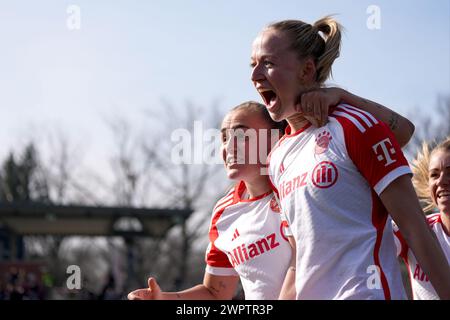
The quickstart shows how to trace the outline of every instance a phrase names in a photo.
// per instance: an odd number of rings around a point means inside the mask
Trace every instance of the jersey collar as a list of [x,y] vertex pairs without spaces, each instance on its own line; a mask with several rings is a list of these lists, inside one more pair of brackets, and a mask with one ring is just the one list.
[[241,198],[245,191],[246,191],[246,187],[244,181],[240,180],[236,185],[234,195],[234,201],[235,203],[240,202],[253,202],[261,199],[273,193],[271,192],[273,191],[269,191],[265,193],[252,198],[247,199],[243,199]]
[[293,137],[298,135],[307,129],[311,126],[311,123],[307,123],[307,124],[297,131],[293,133],[292,134],[292,129],[290,125],[287,126],[285,130],[285,137]]

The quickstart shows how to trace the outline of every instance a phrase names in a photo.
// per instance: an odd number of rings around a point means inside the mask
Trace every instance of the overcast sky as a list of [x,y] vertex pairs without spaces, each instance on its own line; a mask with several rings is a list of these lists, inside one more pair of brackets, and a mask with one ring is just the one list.
[[[163,98],[182,108],[186,100],[206,106],[217,100],[224,111],[248,99],[260,100],[250,81],[250,56],[251,42],[262,27],[276,20],[292,18],[312,23],[326,14],[334,14],[346,29],[340,58],[335,62],[333,82],[353,92],[391,107],[404,114],[417,105],[426,109],[435,104],[438,94],[450,94],[450,0],[418,1],[284,1],[246,0],[82,1],[34,1],[0,0],[0,160],[13,147],[32,136],[36,139],[49,128],[57,128],[77,144],[82,144],[91,161],[106,155],[111,144],[104,119],[114,113],[135,121],[137,127],[146,125],[141,114],[146,108],[159,112]],[[372,14],[366,11],[373,4],[380,9],[380,29],[368,29],[367,22]],[[80,30],[68,28],[68,23],[73,22],[74,11],[67,10],[71,4],[80,10]]]

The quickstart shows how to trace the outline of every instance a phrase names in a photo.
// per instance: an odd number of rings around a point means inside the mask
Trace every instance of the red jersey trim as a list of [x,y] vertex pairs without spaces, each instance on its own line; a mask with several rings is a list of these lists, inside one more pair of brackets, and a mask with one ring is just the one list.
[[366,113],[359,109],[349,105],[341,105],[335,109],[346,113],[352,116],[358,120],[361,123],[365,124],[365,127],[370,128],[377,124],[378,124],[378,120],[376,120],[373,116],[368,113]]
[[291,133],[292,129],[290,125],[287,126],[285,130],[285,135],[283,137],[289,138],[294,137],[298,135],[303,132],[311,126],[311,123],[308,122],[307,124],[300,129],[295,132],[296,133]]
[[246,186],[244,181],[240,181],[236,186],[235,188],[234,199],[235,203],[240,202],[244,202],[248,203],[249,202],[253,202],[261,199],[268,196],[268,195],[272,194],[272,191],[269,191],[265,193],[252,198],[247,199],[243,199],[241,198],[246,189]]
[[224,276],[239,276],[239,275],[236,270],[232,267],[223,267],[211,266],[207,264],[205,270],[208,273],[213,275]]
[[[409,264],[408,254],[409,248],[400,231],[400,230],[396,232],[395,231],[395,236],[399,239],[402,246],[402,250],[400,254],[400,256],[403,260],[407,268],[408,272],[409,279],[411,284],[411,297],[412,297],[414,301],[416,298],[414,294],[413,286],[412,285],[413,281],[412,276],[412,270]],[[427,222],[429,226],[429,227],[433,227],[436,223],[442,223],[441,217],[441,213],[436,213],[426,216],[426,218]]]
[[411,296],[414,301],[415,299],[415,297],[412,283],[413,283],[412,275],[412,271],[410,266],[409,263],[408,259],[407,254],[403,257],[402,257],[407,268],[409,280],[410,282]]
[[233,201],[233,195],[230,196],[222,201],[218,202],[216,206],[214,207],[213,212],[214,212],[222,206],[226,204],[231,201]]
[[400,231],[398,227],[399,226],[396,226],[397,230],[392,230],[394,231],[394,235],[398,240],[400,243],[401,248],[400,252],[399,257],[401,257],[405,264],[407,269],[410,284],[411,284],[410,288],[411,290],[411,296],[414,301],[414,291],[412,285],[413,282],[412,277],[412,271],[409,263],[408,254],[409,248]]
[[412,271],[409,262],[408,255],[409,247],[403,237],[399,229],[396,231],[394,231],[394,236],[399,240],[401,247],[401,251],[399,255],[405,263],[408,273],[409,280],[411,289],[411,297],[415,300],[414,296],[414,292],[412,284],[413,282],[412,275]]
[[378,181],[373,188],[379,196],[394,180],[404,175],[412,175],[411,169],[406,165],[398,167],[397,168],[391,171]]
[[376,230],[376,240],[373,253],[374,262],[378,269],[380,273],[380,278],[384,294],[386,300],[391,300],[391,296],[388,282],[385,274],[380,263],[379,254],[383,237],[384,229],[386,224],[387,218],[387,214],[384,209],[384,208],[380,202],[378,197],[375,192],[371,189],[372,205],[372,223]]
[[432,227],[437,223],[441,223],[442,225],[441,214],[442,213],[434,213],[436,214],[431,214],[427,216],[426,215],[427,222],[430,227]]
[[286,135],[283,135],[280,139],[272,148],[267,157],[267,168],[271,167],[270,166],[270,161],[272,154],[273,153],[275,149],[279,147],[283,141],[284,140],[286,139]]
[[329,117],[344,119],[344,118],[348,120],[362,133],[379,123],[373,116],[368,113],[365,113],[360,110],[349,105],[339,105],[333,112]]
[[274,185],[272,182],[272,181],[269,177],[269,183],[272,190],[277,196],[279,199],[279,194],[278,190]]
[[235,191],[235,187],[233,187],[227,194],[227,195],[218,200],[213,210],[214,211],[221,206],[230,200],[234,198],[233,197]]
[[[229,200],[225,201],[221,204],[216,206],[216,208],[220,208],[218,210],[214,209],[213,217],[211,223],[209,234],[210,244],[211,246],[207,253],[206,258],[206,262],[208,266],[215,267],[229,268],[233,268],[229,260],[227,255],[216,247],[215,247],[214,243],[218,237],[217,221],[218,221],[226,208],[236,203],[235,202],[233,197]],[[211,255],[220,256],[220,260],[211,260]],[[213,254],[210,254],[212,250]]]

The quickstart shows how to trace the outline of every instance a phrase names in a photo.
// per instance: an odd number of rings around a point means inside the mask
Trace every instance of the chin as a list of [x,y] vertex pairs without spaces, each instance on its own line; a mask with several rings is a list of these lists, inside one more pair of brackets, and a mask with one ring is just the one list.
[[269,111],[269,114],[273,121],[278,122],[282,121],[283,119],[284,121],[284,118],[282,114],[278,112],[277,113],[273,113]]
[[240,178],[240,174],[241,175],[239,170],[237,169],[227,169],[227,177],[231,180],[237,180]]
[[442,203],[438,205],[438,209],[440,213],[445,214],[448,216],[450,216],[450,203]]
[[275,112],[271,112],[268,110],[271,117],[275,122],[280,122],[284,120],[286,120],[291,116],[297,113],[294,108],[286,107],[285,109],[282,104],[281,106],[276,109]]

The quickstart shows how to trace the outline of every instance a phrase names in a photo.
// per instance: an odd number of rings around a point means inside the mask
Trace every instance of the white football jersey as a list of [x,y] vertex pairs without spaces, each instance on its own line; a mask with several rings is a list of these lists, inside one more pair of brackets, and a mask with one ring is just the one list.
[[[417,260],[401,234],[396,224],[392,221],[397,248],[397,254],[404,260],[407,267],[412,289],[412,296],[414,300],[438,300],[439,298],[427,276],[423,271],[417,261]],[[427,221],[430,227],[435,233],[449,264],[450,264],[450,237],[445,232],[442,225],[441,215],[437,212],[436,214],[427,215]]]
[[210,243],[206,253],[206,272],[211,274],[224,276],[235,275],[239,276],[247,300],[253,300],[278,299],[291,259],[291,248],[286,235],[287,222],[281,219],[280,210],[272,191],[253,199],[245,199],[241,198],[246,189],[245,184],[241,180],[225,197],[218,201],[214,209],[209,232]]
[[388,215],[378,196],[394,179],[411,172],[401,150],[392,133],[385,125],[370,114],[348,105],[338,105],[330,115],[329,121],[324,127],[316,128],[309,125],[291,135],[289,127],[285,135],[276,145],[269,156],[269,174],[275,191],[279,195],[281,206],[296,241],[296,283],[297,299],[406,299],[396,255],[391,223],[386,223]]

